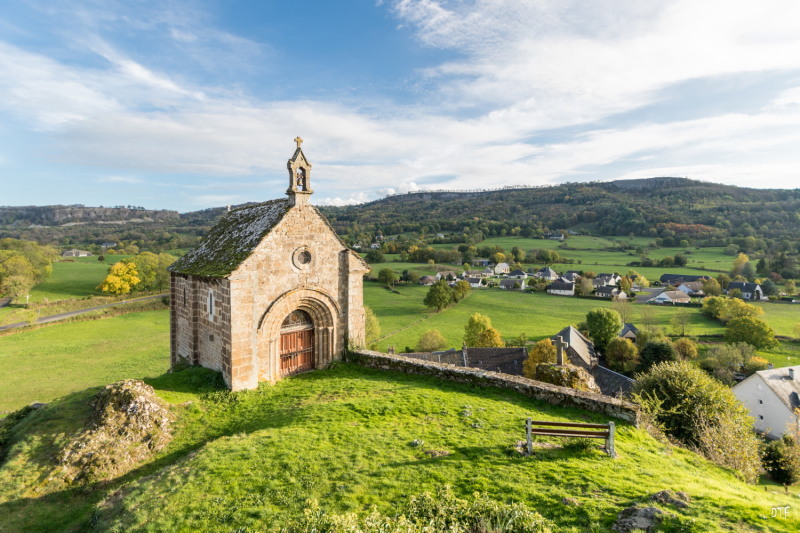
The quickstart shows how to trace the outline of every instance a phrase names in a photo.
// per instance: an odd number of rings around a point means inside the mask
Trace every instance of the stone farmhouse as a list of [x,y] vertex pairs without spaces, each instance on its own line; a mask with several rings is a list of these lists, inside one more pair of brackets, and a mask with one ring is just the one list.
[[296,150],[287,164],[290,179],[286,197],[232,210],[224,215],[199,245],[171,266],[171,364],[173,368],[182,364],[200,365],[220,372],[231,390],[253,389],[262,381],[274,382],[285,376],[323,367],[340,358],[347,344],[363,346],[365,332],[362,276],[371,269],[360,256],[345,246],[324,217],[309,201],[312,192],[310,180],[311,166],[301,148],[302,139],[298,137]]
[[87,257],[92,256],[92,253],[89,251],[77,249],[72,249],[63,252],[61,257]]

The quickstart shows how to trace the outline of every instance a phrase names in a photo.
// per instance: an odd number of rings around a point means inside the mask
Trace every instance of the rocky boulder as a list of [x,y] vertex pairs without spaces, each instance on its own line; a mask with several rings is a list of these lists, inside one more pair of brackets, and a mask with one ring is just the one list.
[[67,482],[89,482],[109,480],[129,472],[165,446],[170,440],[173,417],[168,405],[156,395],[152,387],[138,380],[125,380],[107,386],[96,395],[91,404],[92,414],[84,429],[74,436],[58,455],[58,461]]
[[585,369],[571,365],[562,365],[547,363],[542,363],[536,366],[536,373],[534,379],[543,382],[575,389],[597,393],[601,393],[592,376]]

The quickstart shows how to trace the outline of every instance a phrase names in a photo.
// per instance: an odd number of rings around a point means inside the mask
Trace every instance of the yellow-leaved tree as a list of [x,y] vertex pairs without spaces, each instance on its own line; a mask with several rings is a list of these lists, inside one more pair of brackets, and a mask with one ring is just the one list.
[[119,262],[112,265],[109,269],[108,275],[98,287],[102,291],[117,295],[129,294],[140,282],[136,265],[132,262]]

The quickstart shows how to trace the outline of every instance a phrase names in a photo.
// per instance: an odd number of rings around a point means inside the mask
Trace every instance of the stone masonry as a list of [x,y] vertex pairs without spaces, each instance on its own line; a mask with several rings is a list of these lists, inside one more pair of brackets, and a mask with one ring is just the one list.
[[231,390],[252,389],[261,381],[275,382],[284,375],[282,363],[282,328],[290,315],[300,310],[311,319],[313,334],[313,368],[321,368],[340,358],[347,345],[362,346],[364,341],[363,275],[370,269],[360,256],[346,247],[320,212],[309,203],[311,167],[300,148],[302,140],[298,138],[296,151],[288,163],[290,183],[286,200],[276,200],[232,210],[223,217],[200,244],[171,266],[171,363],[173,367],[183,362],[203,366],[221,372]]

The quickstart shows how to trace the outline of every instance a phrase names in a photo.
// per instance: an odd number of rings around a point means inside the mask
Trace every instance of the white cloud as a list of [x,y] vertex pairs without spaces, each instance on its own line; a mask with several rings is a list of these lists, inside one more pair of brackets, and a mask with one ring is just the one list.
[[142,179],[132,177],[124,176],[107,176],[96,179],[98,182],[105,183],[121,183],[136,184],[143,183]]

